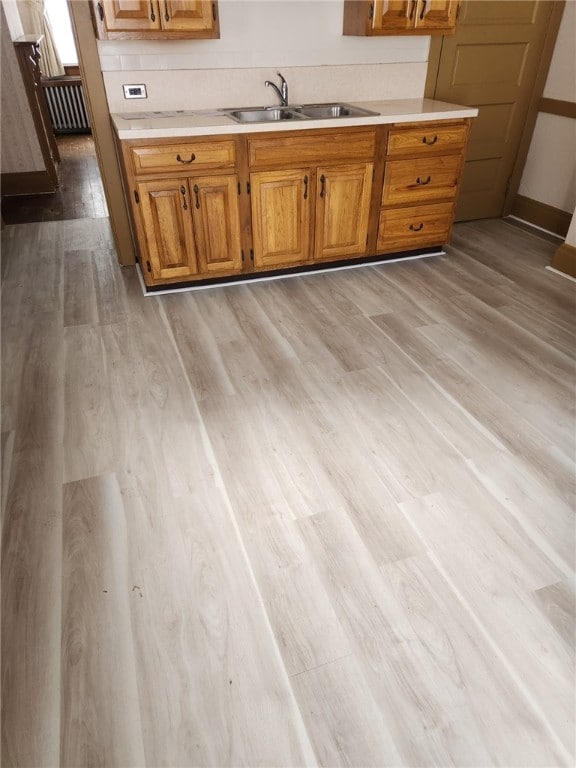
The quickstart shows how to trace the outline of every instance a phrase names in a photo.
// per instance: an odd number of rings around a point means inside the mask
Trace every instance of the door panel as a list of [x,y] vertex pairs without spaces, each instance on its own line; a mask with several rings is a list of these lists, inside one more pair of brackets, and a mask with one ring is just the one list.
[[212,29],[213,23],[213,10],[212,3],[208,0],[161,0],[161,4],[163,19],[162,21],[163,29],[173,31],[199,31]]
[[366,250],[373,164],[369,163],[346,166],[339,166],[318,169],[317,212],[315,252],[315,259],[332,259],[346,256],[357,257],[364,255]]
[[251,197],[254,255],[254,264],[256,268],[283,266],[306,262],[310,257],[311,227],[311,170],[305,168],[293,170],[251,173]]
[[391,31],[394,30],[406,30],[414,27],[413,15],[416,9],[416,3],[411,0],[375,0],[373,14],[372,28],[376,30],[382,29]]
[[156,0],[109,0],[102,0],[105,23],[106,29],[110,31],[127,31],[160,30],[160,21],[158,4]]
[[415,15],[415,25],[417,29],[429,30],[453,28],[456,22],[457,4],[454,0],[419,0],[417,11]]
[[238,195],[238,177],[234,175],[224,176],[197,177],[190,179],[194,225],[198,241],[198,256],[200,272],[211,274],[240,272],[242,266],[240,244],[241,240]]
[[513,171],[529,108],[535,81],[539,69],[554,4],[543,0],[528,2],[521,0],[469,0],[463,3],[455,36],[443,38],[434,98],[450,102],[479,107],[479,117],[473,121],[456,215],[457,221],[502,216],[509,181]]

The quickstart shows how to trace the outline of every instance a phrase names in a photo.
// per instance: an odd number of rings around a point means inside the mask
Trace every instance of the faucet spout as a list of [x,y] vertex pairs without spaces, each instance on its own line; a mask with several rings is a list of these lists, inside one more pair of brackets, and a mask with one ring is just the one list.
[[265,81],[265,86],[272,87],[278,96],[280,100],[281,106],[288,106],[288,85],[285,79],[279,71],[277,74],[280,78],[281,84],[280,88],[274,83],[268,80]]

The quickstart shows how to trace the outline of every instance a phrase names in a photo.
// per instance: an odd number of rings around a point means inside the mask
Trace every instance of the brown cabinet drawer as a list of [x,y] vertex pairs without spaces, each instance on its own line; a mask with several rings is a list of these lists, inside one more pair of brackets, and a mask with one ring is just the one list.
[[382,205],[389,205],[424,201],[442,198],[452,198],[456,195],[457,187],[459,181],[462,159],[460,155],[450,155],[442,157],[408,160],[390,161],[386,163],[382,200]]
[[163,144],[135,146],[130,147],[130,155],[135,174],[173,172],[179,170],[194,172],[199,169],[213,169],[233,167],[236,159],[235,144],[234,140],[208,142],[204,140],[196,142],[184,142],[169,144]]
[[447,241],[453,219],[453,203],[448,203],[381,211],[380,215],[377,246],[377,252],[387,252],[399,250],[409,250],[428,245],[438,245]]
[[407,129],[394,129],[389,132],[387,152],[389,156],[399,155],[422,156],[430,155],[445,151],[455,152],[464,148],[466,142],[468,127],[466,123],[453,125],[429,124]]
[[302,165],[309,164],[313,165],[333,161],[373,161],[375,146],[375,129],[363,129],[361,130],[335,131],[316,133],[306,131],[275,136],[260,137],[256,136],[249,137],[249,163],[252,168],[271,166]]

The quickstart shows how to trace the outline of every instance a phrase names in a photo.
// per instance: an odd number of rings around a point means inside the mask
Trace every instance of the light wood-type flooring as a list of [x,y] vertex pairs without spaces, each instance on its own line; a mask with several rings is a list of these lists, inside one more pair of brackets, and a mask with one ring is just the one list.
[[143,297],[134,269],[117,267],[107,218],[7,226],[3,236],[2,565],[2,766],[574,766],[574,422],[575,283],[545,269],[555,245],[498,220],[458,225],[446,257],[172,295]]

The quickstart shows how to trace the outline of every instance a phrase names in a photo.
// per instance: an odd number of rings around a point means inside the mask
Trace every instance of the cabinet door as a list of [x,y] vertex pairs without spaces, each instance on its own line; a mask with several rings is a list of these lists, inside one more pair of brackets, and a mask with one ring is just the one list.
[[143,182],[137,185],[140,202],[138,206],[148,254],[142,253],[142,266],[145,278],[156,280],[176,278],[184,279],[198,272],[189,195],[188,182],[184,179]]
[[288,266],[305,262],[311,258],[311,195],[310,191],[311,177],[310,169],[296,169],[251,173],[251,198],[254,256],[254,267],[259,268]]
[[191,194],[193,218],[198,247],[198,266],[201,273],[211,274],[240,272],[242,268],[240,218],[238,192],[238,175],[217,176],[195,177],[189,180]]
[[370,163],[319,168],[317,172],[317,196],[315,258],[319,260],[325,260],[365,255],[366,251],[373,165]]
[[159,8],[157,0],[100,0],[99,4],[102,8],[106,30],[111,31],[136,31],[159,30],[161,25]]
[[372,28],[375,33],[392,33],[396,31],[408,30],[414,27],[414,18],[417,4],[416,0],[375,0],[373,8]]
[[415,24],[417,29],[430,31],[439,30],[450,31],[454,29],[456,21],[457,8],[458,4],[457,0],[418,0],[418,7],[415,16]]
[[210,0],[160,0],[162,29],[169,31],[203,32],[212,30],[216,22],[216,5]]

